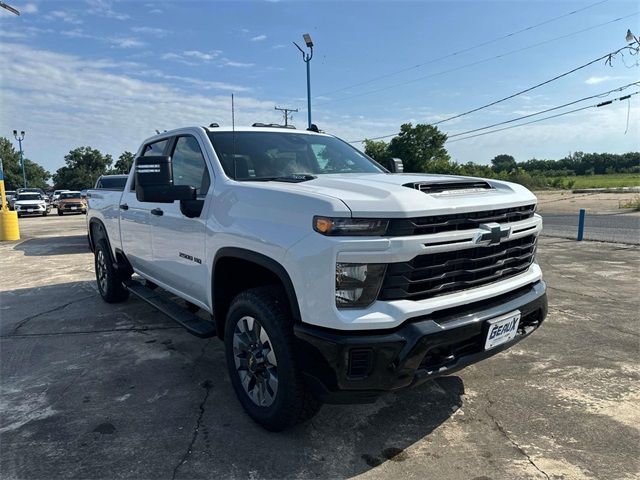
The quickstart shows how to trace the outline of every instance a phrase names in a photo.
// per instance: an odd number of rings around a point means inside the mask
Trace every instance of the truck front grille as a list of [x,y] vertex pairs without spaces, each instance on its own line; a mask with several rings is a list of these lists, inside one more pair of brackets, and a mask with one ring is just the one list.
[[419,300],[472,288],[499,281],[526,271],[534,260],[537,238],[535,234],[491,246],[481,246],[467,249],[420,255],[407,262],[389,264],[385,276],[379,296],[379,300],[393,300],[404,299]]
[[386,235],[391,236],[404,236],[430,234],[442,232],[454,231],[472,229],[476,229],[480,224],[493,222],[502,223],[508,223],[520,221],[533,217],[535,210],[535,204],[518,207],[485,211],[435,216],[410,218],[406,219],[391,219],[388,228]]

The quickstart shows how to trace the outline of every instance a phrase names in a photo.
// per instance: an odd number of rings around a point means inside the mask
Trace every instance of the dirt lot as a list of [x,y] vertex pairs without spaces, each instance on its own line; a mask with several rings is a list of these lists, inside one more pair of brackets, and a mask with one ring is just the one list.
[[552,191],[540,191],[534,192],[538,199],[538,210],[540,213],[559,214],[565,213],[570,214],[577,213],[582,208],[586,209],[588,213],[592,214],[615,213],[622,213],[627,211],[627,209],[620,209],[620,205],[625,203],[638,197],[639,193],[573,193],[569,191],[554,190]]
[[103,304],[94,285],[92,257],[86,246],[84,216],[21,219],[22,243],[1,243],[2,277],[0,288],[0,346],[1,372],[0,465],[2,478],[143,478],[315,478],[516,479],[633,479],[640,475],[640,435],[639,298],[640,247],[542,238],[538,255],[549,285],[550,315],[539,331],[513,349],[453,375],[400,394],[390,394],[371,406],[326,406],[312,422],[278,435],[260,429],[242,412],[228,380],[220,341],[195,338],[143,303],[133,299],[116,306]]

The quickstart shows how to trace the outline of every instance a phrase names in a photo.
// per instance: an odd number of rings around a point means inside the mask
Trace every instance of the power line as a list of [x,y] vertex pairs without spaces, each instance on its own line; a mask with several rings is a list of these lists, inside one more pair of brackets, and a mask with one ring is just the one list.
[[640,12],[636,12],[631,14],[566,34],[546,40],[524,47],[505,52],[501,54],[475,61],[456,67],[436,72],[398,83],[365,92],[351,95],[336,99],[331,99],[319,102],[315,105],[321,105],[348,100],[377,93],[409,84],[430,78],[454,72],[494,60],[518,53],[566,38],[623,20],[638,15]]
[[553,22],[554,21],[570,16],[594,7],[607,2],[609,0],[602,0],[587,6],[546,20],[541,22],[489,40],[483,42],[476,45],[425,61],[422,63],[418,64],[372,78],[368,80],[346,86],[315,96],[315,98],[328,95],[360,86],[372,83],[382,79],[422,67],[435,62],[480,48],[487,45],[500,41]]
[[[495,105],[529,92],[533,90],[557,80],[589,66],[599,61],[605,60],[610,63],[613,57],[624,50],[628,50],[637,54],[638,48],[628,45],[608,53],[588,62],[556,76],[520,91],[489,103],[435,122],[430,125],[438,125],[454,119],[456,119]],[[378,140],[393,137],[399,133],[393,133],[381,136],[349,142],[350,143],[360,143],[366,140]]]
[[633,82],[624,86],[613,89],[603,93],[586,97],[567,103],[540,111],[515,118],[490,125],[447,136],[449,139],[480,131],[521,120],[546,113],[570,106],[588,100],[595,98],[601,98],[615,92],[620,92],[631,86],[640,85],[640,82]]
[[597,104],[595,104],[564,112],[519,124],[501,128],[464,137],[455,139],[447,142],[448,143],[452,143],[498,132],[528,125],[574,113],[592,108],[597,108],[609,105],[616,101],[620,101],[630,99],[631,97],[640,93],[640,91],[637,91],[621,97]]

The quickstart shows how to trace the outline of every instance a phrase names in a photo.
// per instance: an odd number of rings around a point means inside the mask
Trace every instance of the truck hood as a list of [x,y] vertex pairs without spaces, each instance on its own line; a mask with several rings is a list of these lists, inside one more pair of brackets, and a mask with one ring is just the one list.
[[43,200],[22,200],[18,201],[15,201],[15,205],[24,206],[31,206],[46,205],[46,202]]
[[[536,202],[536,197],[523,186],[513,183],[469,177],[441,175],[368,173],[366,174],[339,174],[321,175],[312,180],[298,183],[271,182],[265,183],[265,187],[296,191],[304,191],[332,197],[340,200],[351,210],[353,217],[410,217],[487,210],[527,205]],[[429,186],[463,182],[487,182],[491,188],[487,189],[451,189],[436,193],[426,193],[415,188],[413,184],[417,183]]]

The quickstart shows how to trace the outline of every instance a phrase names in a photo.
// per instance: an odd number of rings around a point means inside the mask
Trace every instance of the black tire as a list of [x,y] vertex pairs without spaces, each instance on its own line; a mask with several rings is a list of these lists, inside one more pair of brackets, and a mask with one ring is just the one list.
[[111,253],[106,240],[103,238],[98,241],[94,253],[94,264],[98,289],[104,301],[108,303],[117,303],[125,301],[129,296],[129,292],[122,283],[123,279],[119,279],[114,268]]
[[[312,418],[323,406],[313,395],[305,383],[295,358],[294,345],[293,322],[285,295],[280,287],[267,286],[250,289],[237,295],[232,302],[226,320],[224,337],[227,366],[232,385],[241,404],[251,418],[269,431],[281,431]],[[256,403],[242,384],[241,375],[236,364],[236,357],[242,357],[234,353],[234,333],[241,320],[247,317],[257,320],[268,336],[269,343],[277,361],[277,386],[270,405],[262,406]],[[245,375],[249,369],[244,369]]]
[[58,209],[57,213],[60,217],[61,215],[62,217],[63,213],[62,211]]
[[44,217],[48,215],[49,212],[45,211],[42,216]]

